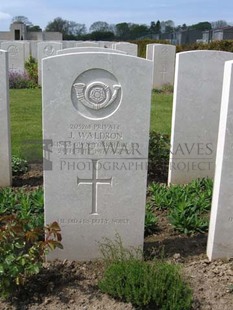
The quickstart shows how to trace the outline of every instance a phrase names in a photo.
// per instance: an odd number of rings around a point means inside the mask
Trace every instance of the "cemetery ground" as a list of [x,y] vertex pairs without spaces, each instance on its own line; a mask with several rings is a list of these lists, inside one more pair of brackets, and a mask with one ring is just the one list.
[[[147,208],[147,214],[144,249],[145,257],[149,262],[156,258],[181,266],[182,275],[193,291],[193,304],[192,309],[232,309],[233,295],[233,260],[209,262],[206,256],[206,249],[208,220],[212,190],[212,181],[194,182],[187,187],[179,187],[167,189],[164,183],[167,176],[167,169],[166,154],[161,153],[162,162],[155,156],[156,163],[153,167],[153,172],[149,177]],[[77,262],[64,261],[62,262],[46,263],[40,273],[32,277],[21,291],[8,301],[0,300],[0,309],[122,309],[142,309],[131,304],[116,300],[101,292],[98,287],[98,281],[102,278],[105,266],[102,261],[81,263]],[[12,191],[0,192],[0,213],[7,204],[9,212],[23,206],[26,213],[32,215],[33,221],[40,221],[43,215],[42,169],[41,132],[41,91],[37,89],[33,90],[10,90],[11,111],[12,154],[18,157],[27,159],[30,167],[29,171],[14,177]],[[154,92],[152,98],[151,121],[151,130],[165,134],[161,136],[154,135],[154,143],[150,145],[164,150],[169,142],[166,134],[170,135],[172,94],[168,92],[159,93]],[[193,219],[187,210],[198,211],[201,217]],[[178,202],[184,196],[188,207],[182,209]],[[195,208],[194,202],[200,206],[199,210]],[[34,208],[35,213],[30,212],[29,208]],[[179,207],[177,213],[173,213],[177,208],[177,202]],[[145,309],[157,309],[152,306]],[[16,194],[22,191],[24,194]],[[29,195],[30,199],[24,198]]]

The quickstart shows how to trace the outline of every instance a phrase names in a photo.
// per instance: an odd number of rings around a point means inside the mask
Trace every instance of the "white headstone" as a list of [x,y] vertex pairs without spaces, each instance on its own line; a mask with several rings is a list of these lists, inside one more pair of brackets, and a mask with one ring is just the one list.
[[57,51],[57,53],[55,54],[59,55],[73,53],[91,52],[110,52],[115,53],[126,54],[126,52],[116,50],[107,48],[93,47],[76,47],[72,48],[68,48],[61,50]]
[[233,194],[232,188],[233,180],[233,102],[233,61],[228,61],[225,66],[222,99],[220,121],[218,139],[216,165],[216,170],[215,175],[210,222],[208,239],[207,254],[210,260],[224,258],[233,258]]
[[168,84],[173,85],[174,81],[175,63],[176,52],[176,48],[174,45],[162,44],[149,44],[147,45],[146,54],[146,59],[151,60],[154,62],[153,82],[153,88],[158,89],[162,88],[164,85]]
[[11,178],[12,174],[11,167],[11,143],[10,136],[9,101],[9,89],[8,66],[8,54],[6,51],[0,50],[0,82],[1,80],[0,87],[0,187],[4,187],[11,186]]
[[174,184],[182,184],[190,182],[194,179],[207,177],[214,178],[216,152],[222,89],[224,64],[226,60],[233,60],[233,53],[218,51],[192,51],[177,54],[173,103],[172,129],[171,138],[171,146],[168,182]]
[[57,250],[50,255],[50,259],[92,260],[100,256],[98,242],[103,242],[104,236],[113,240],[118,232],[125,247],[133,246],[142,248],[143,244],[147,170],[148,144],[152,74],[152,62],[131,56],[113,53],[78,53],[72,54],[60,55],[43,60],[43,127],[45,148],[44,163],[45,215],[45,222],[49,223],[55,220],[61,225],[64,250]]
[[39,42],[37,45],[37,49],[38,49],[37,53],[38,59],[38,82],[40,86],[41,84],[41,65],[42,59],[48,57],[56,55],[56,53],[57,51],[62,49],[62,43],[57,42],[53,42],[47,41],[49,42]]
[[115,43],[117,42],[107,41],[99,41],[98,44],[99,42],[99,47],[108,48],[110,48],[111,49],[114,43]]
[[7,51],[9,56],[9,63],[8,61],[10,71],[24,72],[25,55],[25,46],[23,42],[9,41],[5,42],[2,42],[1,45],[1,49]]
[[30,41],[30,52],[31,56],[37,60],[38,58],[38,51],[37,44],[40,42],[36,41]]
[[99,47],[99,43],[95,42],[85,41],[81,42],[79,42],[75,44],[75,47]]
[[128,54],[133,56],[137,56],[138,52],[138,45],[136,44],[125,42],[119,42],[114,44],[113,45],[112,49],[113,48],[117,50],[125,51]]

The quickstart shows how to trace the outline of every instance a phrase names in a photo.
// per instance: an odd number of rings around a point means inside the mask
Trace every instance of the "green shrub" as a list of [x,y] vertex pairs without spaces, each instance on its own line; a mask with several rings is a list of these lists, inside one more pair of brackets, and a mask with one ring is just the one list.
[[10,71],[9,74],[9,88],[12,89],[32,89],[37,87],[36,83],[30,79],[29,75],[25,72],[20,72]]
[[98,284],[101,291],[110,295],[123,301],[130,302],[134,305],[141,307],[150,305],[154,309],[171,310],[176,310],[178,309],[187,310],[191,308],[192,298],[192,293],[189,287],[182,279],[180,271],[177,265],[173,265],[162,261],[157,260],[152,262],[147,262],[142,260],[142,252],[136,248],[126,249],[124,248],[119,234],[117,234],[115,240],[111,240],[106,238],[104,243],[100,243],[100,250],[106,264],[106,269],[102,278]]
[[178,267],[165,262],[155,261],[151,263],[134,259],[130,260],[115,262],[108,266],[104,274],[103,278],[99,283],[99,287],[102,292],[107,293],[115,298],[118,298],[124,301],[129,302],[136,306],[140,306],[140,307],[149,305],[155,309],[157,307],[162,310],[175,310],[180,309],[185,310],[191,309],[192,299],[192,294],[191,290],[186,283],[182,280],[179,269]]
[[145,220],[145,235],[147,235],[151,234],[156,230],[157,226],[158,219],[157,218],[154,214],[152,206],[149,204],[146,205]]
[[0,216],[12,215],[13,214],[17,216],[17,218],[22,219],[27,221],[27,225],[32,229],[35,227],[39,227],[42,229],[44,225],[44,209],[43,194],[43,190],[40,188],[30,192],[26,192],[22,190],[15,191],[10,188],[2,188],[0,191]]
[[25,69],[26,69],[28,74],[30,78],[35,84],[36,85],[38,85],[38,64],[36,60],[36,59],[31,56],[30,56],[28,60],[25,63]]
[[28,162],[26,160],[13,155],[12,158],[12,174],[15,175],[19,175],[23,174],[27,172],[29,167],[28,164]]
[[[45,254],[56,248],[62,248],[60,229],[59,225],[55,222],[43,229],[36,227],[32,229],[26,220],[19,219],[14,215],[0,217],[0,296],[6,298],[19,291],[29,278],[33,275],[39,273],[43,263]],[[45,240],[41,240],[41,236],[44,232],[46,236]]]
[[206,232],[208,229],[208,214],[211,207],[212,193],[213,184],[212,180],[208,179],[197,179],[186,185],[172,185],[169,187],[156,183],[152,183],[149,188],[149,195],[153,206],[161,210],[168,209],[169,211],[169,218],[170,222],[174,227],[178,231],[183,233],[188,234],[196,232]]
[[167,181],[168,171],[169,161],[170,143],[170,139],[169,135],[161,134],[153,131],[151,132],[150,133],[149,148],[148,165],[148,176],[150,180],[157,180],[161,182],[162,181],[166,182]]

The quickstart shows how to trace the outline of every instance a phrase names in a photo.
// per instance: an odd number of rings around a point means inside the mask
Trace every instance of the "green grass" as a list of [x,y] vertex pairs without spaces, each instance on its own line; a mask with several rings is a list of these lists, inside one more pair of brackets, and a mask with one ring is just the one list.
[[[10,92],[11,124],[12,148],[12,154],[26,159],[29,161],[33,161],[42,160],[42,144],[38,144],[34,143],[42,140],[42,118],[41,89],[12,89]],[[158,94],[153,92],[152,96],[151,117],[151,130],[163,133],[170,134],[171,126],[172,96],[171,94]]]
[[31,161],[40,160],[42,159],[42,148],[41,144],[30,143],[30,141],[42,141],[42,116],[41,93],[41,89],[27,89],[17,90],[13,89],[15,90],[10,90],[10,102],[11,124],[12,153],[12,154],[26,159]]
[[152,95],[151,116],[150,130],[153,131],[159,132],[165,134],[169,134],[170,136],[171,128],[171,124],[172,104],[172,94],[166,94],[160,93],[162,94],[154,93],[153,91]]

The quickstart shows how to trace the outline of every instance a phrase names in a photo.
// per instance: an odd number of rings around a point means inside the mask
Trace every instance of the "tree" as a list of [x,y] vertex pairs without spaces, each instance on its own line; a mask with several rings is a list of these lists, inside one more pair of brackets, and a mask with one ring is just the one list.
[[210,30],[212,29],[211,24],[208,22],[201,22],[190,26],[191,29],[202,30],[200,31]]
[[224,20],[216,20],[218,21],[211,22],[212,29],[222,28],[225,27],[229,26],[227,22]]
[[27,17],[23,16],[16,16],[12,18],[12,23],[22,23],[26,25],[27,26],[32,26],[32,24]]
[[57,32],[61,32],[63,35],[63,39],[74,39],[86,33],[86,26],[83,24],[79,24],[73,21],[71,21],[65,20],[60,17],[58,17],[53,20],[54,21],[49,22],[45,29],[47,31]]
[[101,32],[105,32],[110,31],[110,27],[108,23],[106,22],[100,21],[96,21],[98,22],[95,22],[90,26],[89,31],[92,32],[97,32],[95,31]]
[[161,31],[161,25],[159,19],[156,23],[152,21],[150,25],[150,28],[149,29],[152,34],[159,34]]
[[31,26],[28,26],[28,29],[27,30],[31,32],[39,32],[43,30],[39,27],[41,26],[35,25]]
[[128,40],[130,36],[130,33],[129,24],[125,22],[121,23],[116,24],[116,37],[119,39],[124,40]]

